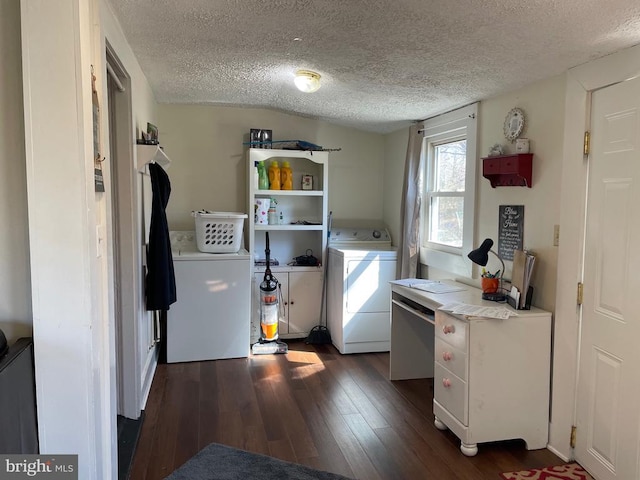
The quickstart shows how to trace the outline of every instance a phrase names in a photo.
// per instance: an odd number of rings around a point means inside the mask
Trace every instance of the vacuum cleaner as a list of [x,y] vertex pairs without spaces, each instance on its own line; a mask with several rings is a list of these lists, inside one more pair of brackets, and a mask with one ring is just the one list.
[[265,250],[266,260],[266,267],[264,276],[259,288],[260,300],[259,312],[260,322],[260,336],[259,341],[252,345],[252,353],[255,355],[268,354],[287,354],[289,345],[279,340],[278,328],[280,313],[280,285],[276,278],[272,275],[270,268],[270,258],[269,233],[266,231],[266,246]]

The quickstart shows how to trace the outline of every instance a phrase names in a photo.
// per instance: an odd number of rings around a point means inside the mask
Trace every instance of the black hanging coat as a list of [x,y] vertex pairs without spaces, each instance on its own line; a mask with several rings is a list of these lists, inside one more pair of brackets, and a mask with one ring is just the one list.
[[165,209],[168,203],[171,190],[170,182],[168,176],[162,167],[155,163],[150,163],[149,167],[152,189],[152,207],[149,238],[147,253],[146,300],[146,310],[169,310],[170,305],[176,301],[176,292],[174,268]]

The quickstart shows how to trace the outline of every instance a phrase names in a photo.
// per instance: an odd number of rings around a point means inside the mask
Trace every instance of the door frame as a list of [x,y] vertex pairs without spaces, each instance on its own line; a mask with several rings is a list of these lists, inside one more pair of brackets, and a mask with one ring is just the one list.
[[586,200],[588,176],[588,166],[583,154],[584,133],[590,129],[590,112],[591,92],[598,89],[633,78],[640,75],[640,44],[571,69],[566,74],[565,118],[561,191],[561,210],[560,214],[561,236],[558,254],[556,300],[554,326],[552,400],[549,449],[565,460],[574,459],[574,452],[570,445],[571,427],[575,425],[577,394],[578,361],[579,357],[581,310],[576,301],[577,284],[583,280]]
[[105,40],[106,62],[111,66],[124,87],[124,91],[114,94],[115,106],[114,112],[109,112],[110,124],[113,113],[115,132],[109,131],[109,135],[115,135],[115,151],[110,151],[112,169],[111,173],[112,203],[108,206],[111,210],[112,234],[110,241],[114,288],[113,303],[115,327],[117,403],[118,414],[135,420],[140,417],[142,398],[141,357],[139,353],[139,316],[140,304],[137,267],[140,263],[138,251],[136,184],[134,165],[131,78],[109,42]]

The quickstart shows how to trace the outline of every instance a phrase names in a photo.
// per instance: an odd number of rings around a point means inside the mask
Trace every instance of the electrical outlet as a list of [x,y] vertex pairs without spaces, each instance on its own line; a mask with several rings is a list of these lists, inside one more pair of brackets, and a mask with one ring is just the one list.
[[554,224],[554,231],[553,242],[553,246],[559,246],[559,230],[560,226],[556,224],[555,226]]

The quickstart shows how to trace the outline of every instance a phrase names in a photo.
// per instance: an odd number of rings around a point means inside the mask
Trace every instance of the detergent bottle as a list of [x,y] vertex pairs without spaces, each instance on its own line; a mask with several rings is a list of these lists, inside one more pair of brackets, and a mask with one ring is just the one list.
[[269,181],[266,168],[263,161],[259,161],[257,166],[258,172],[258,189],[263,190],[269,190]]
[[281,190],[281,177],[279,165],[277,161],[272,161],[269,167],[268,173],[270,188],[272,190]]
[[293,181],[292,178],[292,170],[288,161],[283,161],[281,172],[281,190],[292,190]]

